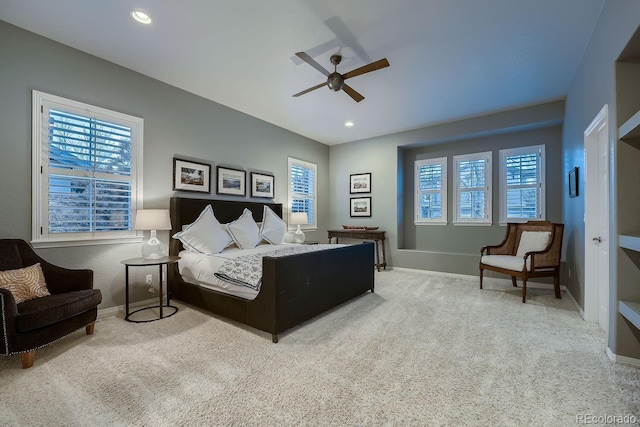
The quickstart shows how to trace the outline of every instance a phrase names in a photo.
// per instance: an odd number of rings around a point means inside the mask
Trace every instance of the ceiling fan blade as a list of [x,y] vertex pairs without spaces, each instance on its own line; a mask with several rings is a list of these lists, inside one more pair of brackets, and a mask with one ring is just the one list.
[[330,73],[312,58],[307,54],[304,52],[298,52],[294,54],[307,63],[327,77]]
[[342,75],[345,80],[359,75],[373,71],[387,67],[390,65],[387,59],[386,58],[379,60],[364,66],[355,69]]
[[312,87],[300,92],[293,95],[291,96],[296,97],[303,95],[319,88],[327,85],[327,82],[325,82]]
[[344,84],[342,88],[343,92],[344,91],[357,102],[361,102],[364,98],[363,96],[348,85]]

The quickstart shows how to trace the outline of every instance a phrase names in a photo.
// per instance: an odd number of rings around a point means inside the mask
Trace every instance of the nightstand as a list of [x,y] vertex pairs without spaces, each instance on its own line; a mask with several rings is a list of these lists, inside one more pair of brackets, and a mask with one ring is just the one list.
[[[166,270],[169,264],[175,263],[181,258],[177,256],[167,256],[156,259],[136,258],[124,260],[120,262],[125,265],[125,320],[136,323],[144,323],[162,319],[174,315],[178,310],[178,308],[170,305],[170,295],[167,287],[166,292],[167,300],[165,305],[163,305],[163,293],[162,289],[163,279],[167,277]],[[159,304],[155,306],[144,307],[130,312],[129,309],[129,267],[145,267],[159,265]],[[155,308],[159,308],[159,317],[147,320],[133,320],[129,317],[136,312]],[[170,314],[164,316],[163,308],[174,309]]]

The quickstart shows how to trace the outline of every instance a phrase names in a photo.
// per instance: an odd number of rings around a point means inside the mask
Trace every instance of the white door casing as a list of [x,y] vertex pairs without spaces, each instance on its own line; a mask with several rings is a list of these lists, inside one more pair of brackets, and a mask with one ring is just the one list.
[[609,330],[609,251],[610,245],[609,226],[609,145],[608,106],[605,105],[584,133],[585,161],[585,272],[584,315],[586,321],[598,323],[607,334]]

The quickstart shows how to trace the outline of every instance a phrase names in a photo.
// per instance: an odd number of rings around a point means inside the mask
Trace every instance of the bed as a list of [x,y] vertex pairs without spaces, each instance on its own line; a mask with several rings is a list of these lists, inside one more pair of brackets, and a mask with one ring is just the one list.
[[[324,312],[367,292],[374,292],[374,244],[370,242],[279,257],[263,256],[262,261],[262,280],[260,289],[254,299],[248,299],[190,282],[182,277],[177,263],[169,265],[168,284],[171,297],[271,334],[273,343],[277,343],[281,333],[315,317]],[[191,224],[209,204],[220,223],[228,223],[237,219],[246,208],[251,212],[255,221],[261,222],[265,205],[282,218],[282,204],[173,197],[169,200],[172,225],[171,236],[181,231],[184,225]],[[170,239],[169,255],[177,255],[183,250],[182,243],[175,239]]]

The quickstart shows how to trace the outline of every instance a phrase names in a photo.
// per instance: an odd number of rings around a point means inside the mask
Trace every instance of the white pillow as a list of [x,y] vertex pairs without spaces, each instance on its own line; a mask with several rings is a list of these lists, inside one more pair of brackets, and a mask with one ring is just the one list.
[[254,248],[262,239],[260,235],[260,231],[252,215],[251,211],[245,208],[242,214],[238,219],[226,225],[230,235],[235,243],[242,249],[247,249]]
[[260,234],[264,240],[272,244],[283,244],[287,226],[284,221],[271,209],[265,204],[263,211],[263,220],[260,229]]
[[183,245],[187,250],[198,253],[207,254],[212,254],[220,252],[230,245],[233,241],[225,226],[220,224],[218,220],[216,219],[211,206],[207,206],[193,223],[188,225],[181,231],[173,235],[172,237],[181,241]]
[[519,244],[517,251],[516,256],[522,257],[528,252],[537,251],[541,251],[546,248],[549,241],[551,235],[551,231],[522,231]]

